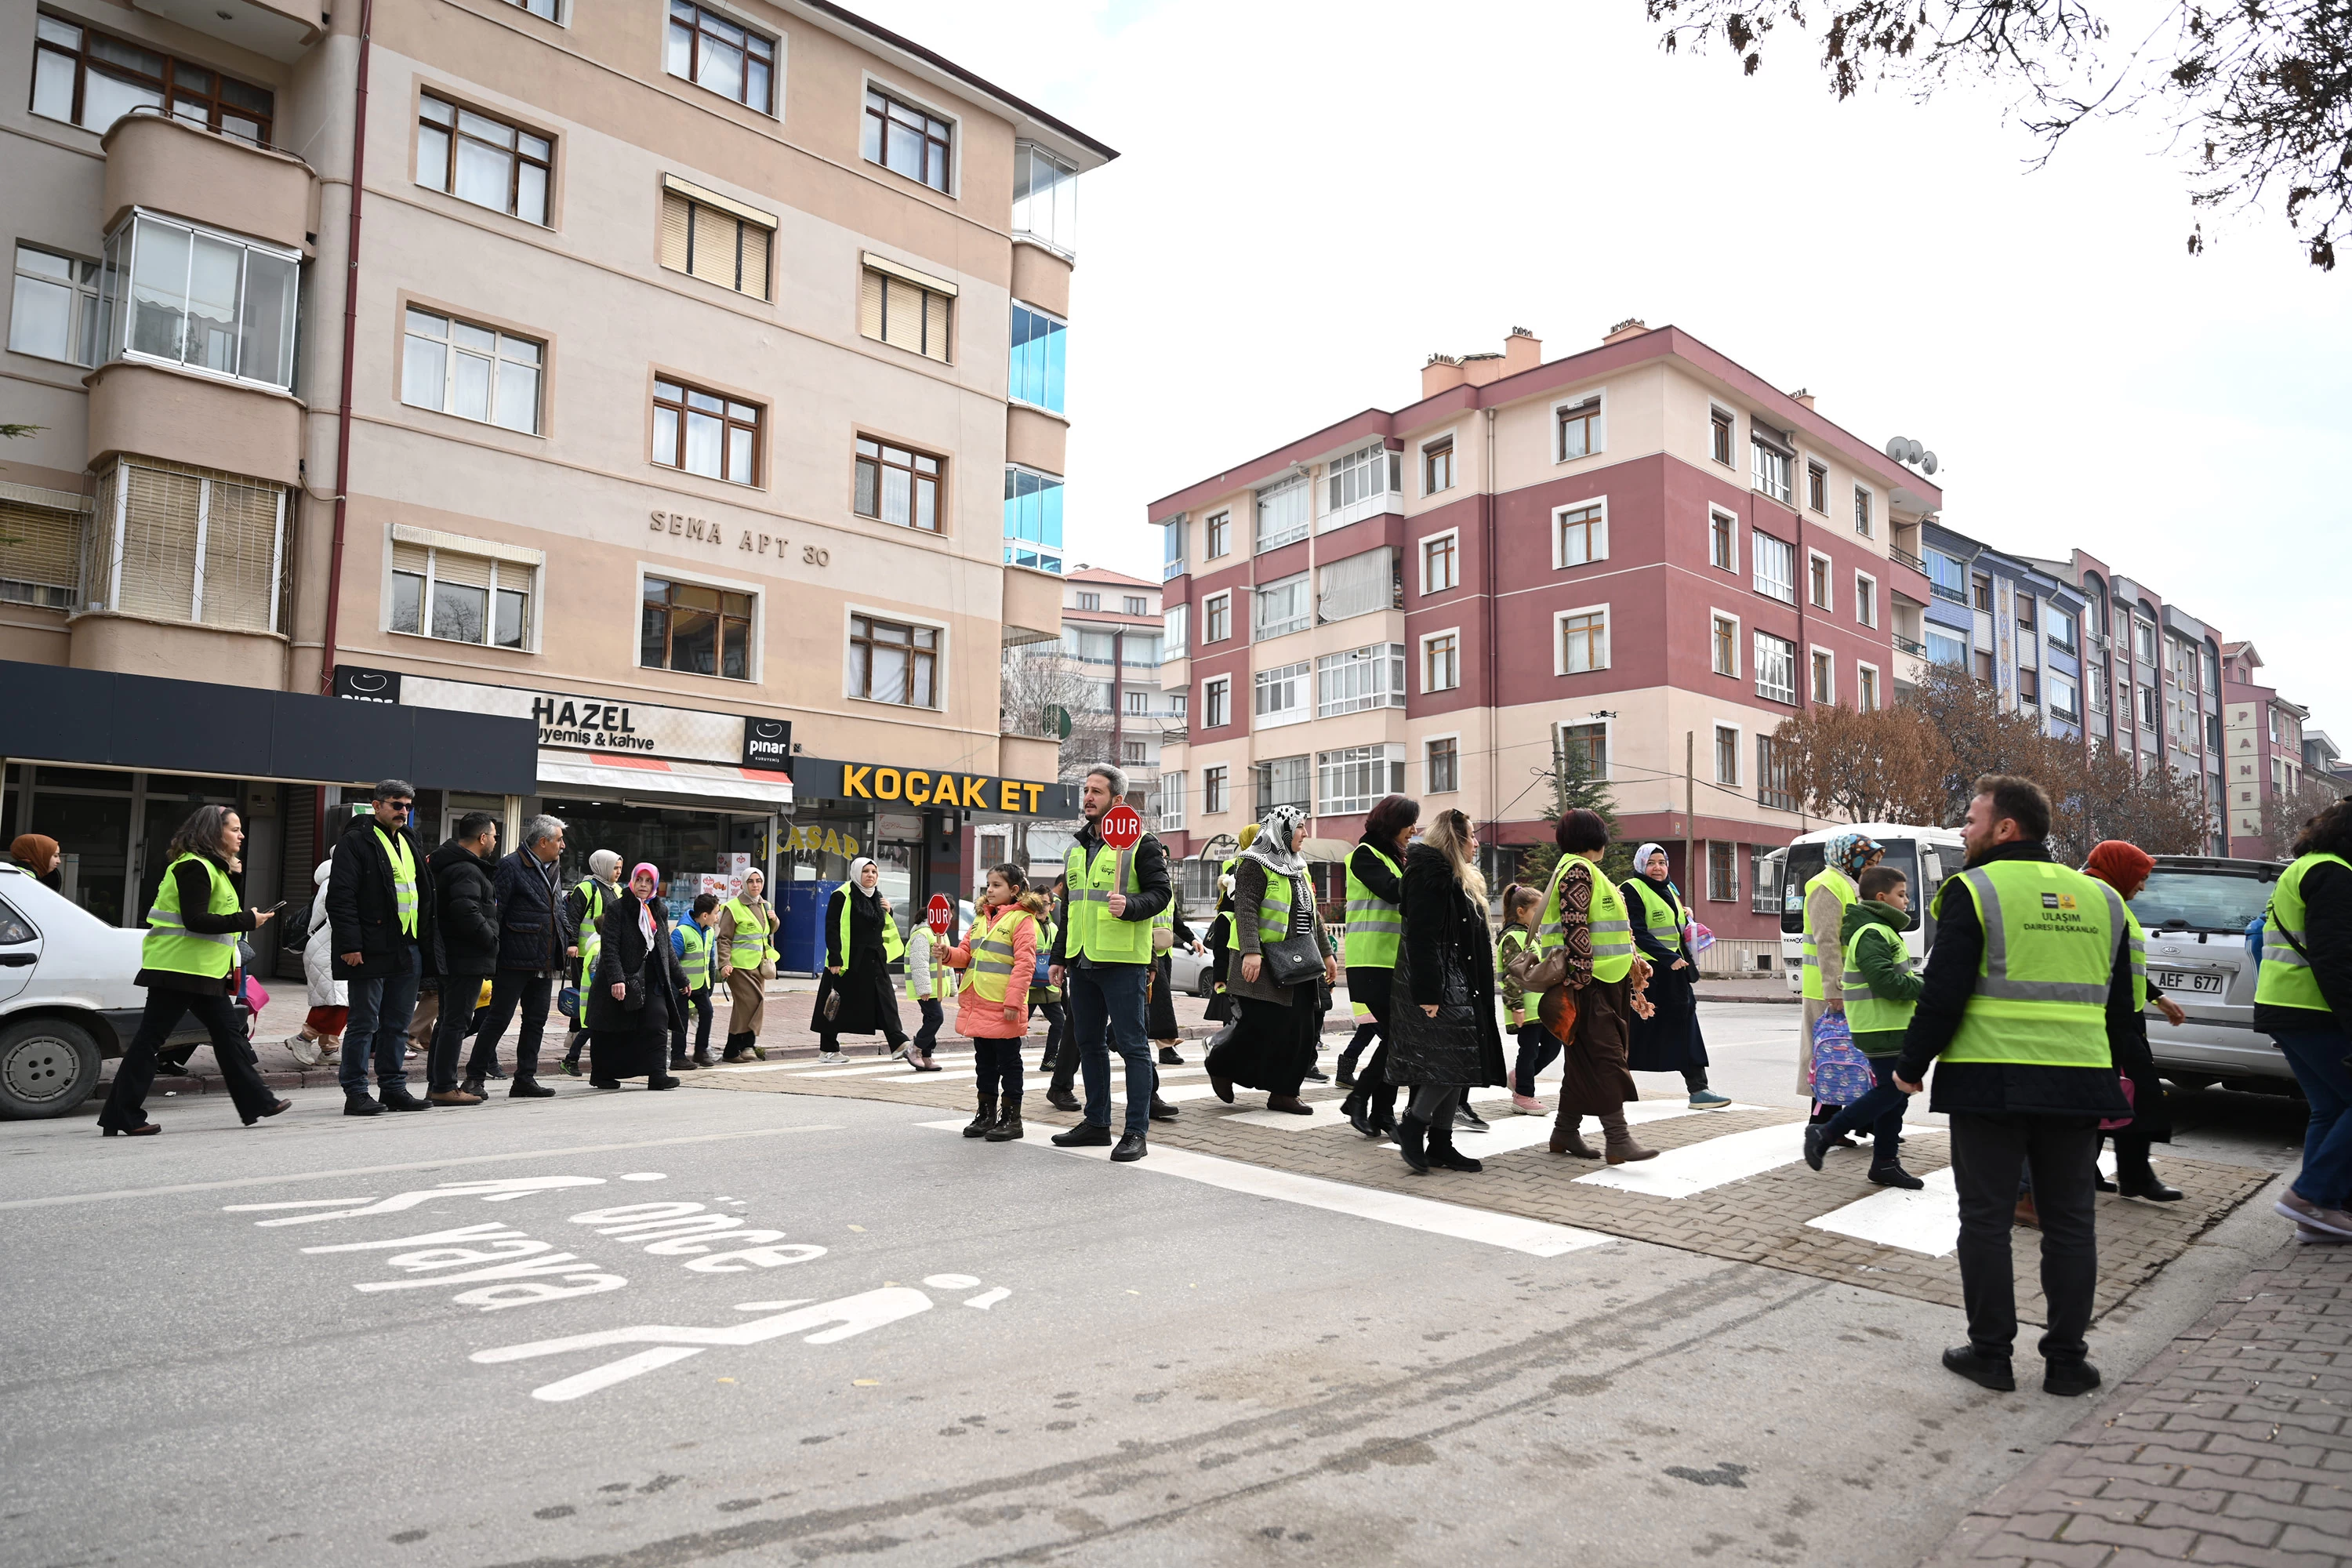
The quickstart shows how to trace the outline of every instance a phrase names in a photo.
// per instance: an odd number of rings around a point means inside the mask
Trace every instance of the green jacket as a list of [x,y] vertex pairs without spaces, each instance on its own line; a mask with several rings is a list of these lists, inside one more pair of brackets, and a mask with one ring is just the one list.
[[[1916,1002],[1923,989],[1923,979],[1892,953],[1902,951],[1875,941],[1864,947],[1864,973],[1874,995],[1894,1002]],[[1840,936],[1842,944],[1851,944],[1856,932],[1873,923],[1886,925],[1901,934],[1910,925],[1907,913],[1878,900],[1857,900],[1844,910]],[[1904,1045],[1905,1030],[1854,1033],[1854,1047],[1866,1057],[1899,1056]]]

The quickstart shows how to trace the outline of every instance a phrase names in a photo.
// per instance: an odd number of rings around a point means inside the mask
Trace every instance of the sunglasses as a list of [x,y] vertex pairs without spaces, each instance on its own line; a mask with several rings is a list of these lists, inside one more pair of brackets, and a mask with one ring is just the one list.
[[413,801],[399,800],[382,803],[393,810],[403,813],[409,813],[413,808]]

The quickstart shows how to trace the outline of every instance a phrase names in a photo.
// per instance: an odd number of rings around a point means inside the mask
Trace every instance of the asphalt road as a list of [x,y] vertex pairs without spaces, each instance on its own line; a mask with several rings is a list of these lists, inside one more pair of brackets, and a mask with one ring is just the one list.
[[[0,1125],[0,1510],[7,1563],[667,1564],[858,1557],[889,1563],[1361,1563],[1500,1561],[1911,1563],[2084,1411],[2079,1403],[1979,1392],[1935,1366],[1935,1352],[1962,1336],[1957,1312],[1872,1291],[1621,1238],[1537,1250],[1212,1185],[1160,1166],[963,1141],[921,1107],[782,1094],[594,1092],[568,1081],[555,1100],[348,1121],[333,1091],[297,1090],[294,1112],[245,1131],[220,1097],[156,1102],[162,1138],[100,1140],[89,1120]],[[2100,1326],[2095,1352],[2113,1372],[2148,1357],[2278,1240],[2263,1200],[2242,1207]],[[1758,1103],[1789,1104],[1790,1007],[1709,1007],[1717,1087]],[[2288,1105],[2215,1094],[2183,1107],[2200,1156],[2275,1164],[2299,1120]]]

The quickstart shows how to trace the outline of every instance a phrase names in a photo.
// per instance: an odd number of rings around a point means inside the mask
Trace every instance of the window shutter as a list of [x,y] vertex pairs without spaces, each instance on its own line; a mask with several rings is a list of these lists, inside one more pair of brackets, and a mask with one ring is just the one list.
[[688,270],[688,232],[694,205],[683,196],[672,192],[664,192],[659,240],[661,267],[681,271]]
[[6,540],[5,557],[0,557],[0,581],[55,587],[77,594],[80,579],[80,562],[83,518],[75,513],[0,500],[0,540]]
[[950,300],[925,290],[922,294],[924,320],[923,353],[929,357],[944,363],[950,361]]
[[769,274],[772,237],[769,230],[746,223],[742,227],[741,292],[763,300],[771,298]]
[[121,563],[121,598],[114,607],[121,612],[185,622],[194,606],[196,531],[202,480],[194,475],[126,465],[122,548]]
[[867,268],[862,274],[860,302],[860,331],[865,337],[879,340],[883,335],[883,299],[885,279],[880,273]]
[[404,542],[394,542],[392,566],[394,572],[411,574],[421,577],[426,574],[429,563],[429,552],[425,547]]
[[271,626],[273,561],[277,544],[278,493],[273,487],[211,480],[206,517],[202,624],[244,630],[267,631]]
[[436,552],[435,562],[436,582],[487,590],[490,584],[491,562],[486,558],[464,555],[444,551]]
[[923,322],[922,291],[898,280],[885,279],[884,340],[892,346],[920,353],[923,348],[921,336]]
[[738,219],[710,208],[696,205],[693,209],[692,276],[732,289],[736,282]]

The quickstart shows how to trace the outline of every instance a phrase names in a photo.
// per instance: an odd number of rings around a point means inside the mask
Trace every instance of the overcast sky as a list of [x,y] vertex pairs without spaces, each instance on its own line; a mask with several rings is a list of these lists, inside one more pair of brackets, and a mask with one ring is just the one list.
[[1948,525],[2005,550],[2059,557],[2077,544],[2263,655],[2271,679],[2352,752],[2347,464],[2352,454],[2352,268],[2314,272],[2272,214],[2207,219],[2208,254],[2189,258],[2186,184],[2157,124],[2122,122],[2079,131],[2047,169],[2028,172],[2037,143],[2001,119],[2002,98],[1975,85],[1922,107],[1898,92],[1833,102],[1805,46],[1784,44],[1750,79],[1724,54],[1663,56],[1637,0],[1390,5],[1280,0],[861,1],[864,11],[1120,149],[1119,161],[1081,181],[1069,366],[1071,556],[1156,577],[1160,546],[1151,500],[1364,407],[1413,402],[1427,353],[1494,351],[1515,324],[1534,330],[1550,359],[1591,346],[1621,318],[1680,326],[1874,444],[1910,435],[1939,453]]

